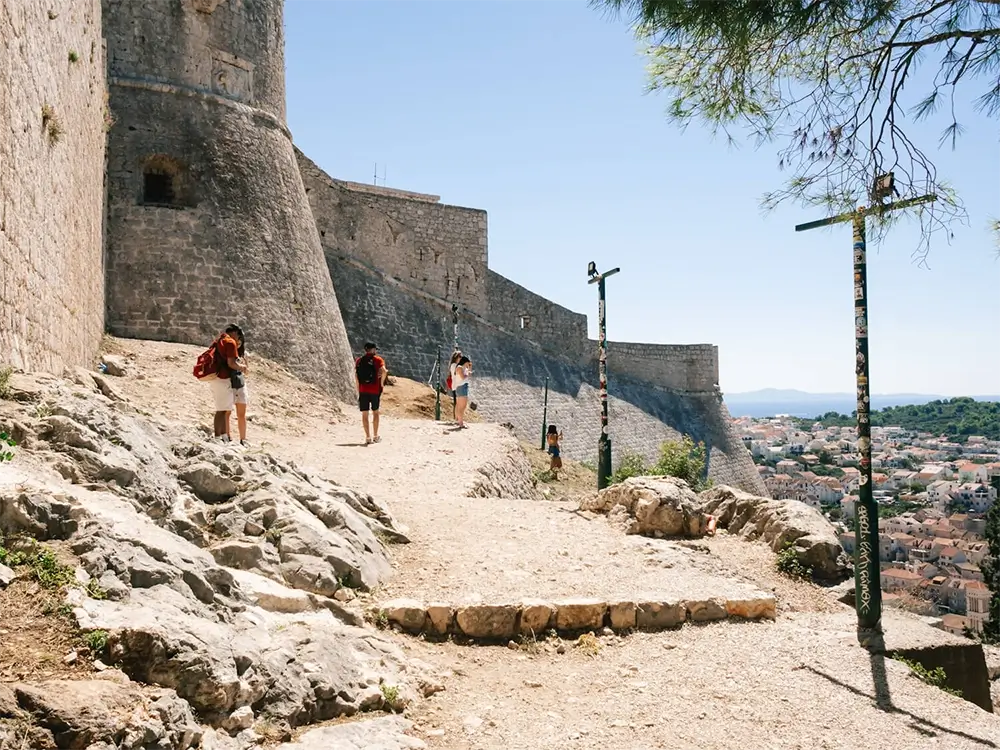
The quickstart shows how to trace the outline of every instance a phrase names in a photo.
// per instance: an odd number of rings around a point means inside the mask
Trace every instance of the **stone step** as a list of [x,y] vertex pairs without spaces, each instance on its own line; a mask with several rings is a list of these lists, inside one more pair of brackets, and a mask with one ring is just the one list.
[[679,627],[687,622],[700,623],[730,619],[743,621],[775,618],[776,605],[774,596],[762,593],[757,596],[739,599],[709,598],[702,600],[674,600],[647,598],[638,601],[579,598],[557,600],[525,599],[517,603],[477,603],[453,605],[439,602],[426,603],[410,599],[389,600],[368,609],[366,619],[384,627],[395,626],[407,633],[438,636],[457,635],[484,642],[499,642],[519,636],[535,636],[554,630],[561,634],[572,634],[609,627],[616,631],[657,631]]

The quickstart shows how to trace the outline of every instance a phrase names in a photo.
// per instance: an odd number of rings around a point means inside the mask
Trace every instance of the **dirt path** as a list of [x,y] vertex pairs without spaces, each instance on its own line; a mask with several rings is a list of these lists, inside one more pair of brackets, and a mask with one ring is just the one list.
[[274,450],[345,485],[364,490],[386,501],[409,532],[412,543],[394,547],[395,574],[377,593],[383,599],[402,597],[456,603],[473,601],[508,602],[527,597],[559,598],[578,596],[631,599],[653,596],[668,599],[703,599],[713,596],[742,599],[757,593],[752,586],[719,576],[712,557],[672,542],[627,536],[607,523],[604,517],[578,512],[576,502],[471,497],[466,494],[477,475],[477,469],[507,451],[519,454],[520,446],[507,430],[495,424],[476,424],[461,432],[434,422],[388,418],[383,423],[381,444],[364,447],[359,426],[343,423],[326,427],[322,440],[291,438]]
[[[271,450],[329,478],[386,500],[399,520],[408,526],[412,544],[393,546],[395,574],[373,598],[401,596],[459,602],[464,599],[507,600],[529,596],[614,596],[644,592],[673,597],[717,595],[753,588],[775,593],[779,616],[775,622],[747,623],[725,622],[652,634],[604,635],[580,645],[556,639],[509,648],[455,645],[396,635],[403,649],[440,670],[445,691],[407,711],[417,734],[432,750],[579,750],[677,748],[790,748],[909,747],[986,748],[1000,745],[1000,721],[975,706],[922,683],[901,663],[873,659],[856,644],[854,615],[810,584],[792,582],[776,573],[771,550],[723,535],[691,545],[624,536],[601,519],[574,512],[587,476],[581,467],[576,483],[540,485],[550,500],[467,496],[482,467],[518,445],[501,426],[479,423],[460,433],[428,420],[428,388],[402,383],[383,419],[381,444],[365,447],[356,413],[304,387],[278,368],[264,367],[254,381],[251,430],[252,450]],[[114,379],[114,385],[164,418],[206,423],[209,407],[208,393],[190,380],[190,360],[198,348],[121,342],[145,377],[145,382]],[[528,454],[536,472],[544,468],[544,456]]]
[[995,747],[1000,740],[1000,721],[973,705],[920,682],[901,662],[871,658],[856,645],[853,612],[836,615],[801,614],[782,618],[776,623],[716,624],[664,633],[605,638],[597,654],[570,646],[564,654],[515,652],[501,647],[477,648],[410,642],[411,654],[451,669],[446,693],[423,705],[413,717],[428,747],[455,750],[530,748],[534,750],[598,750],[603,748],[728,750],[734,748],[977,748]]

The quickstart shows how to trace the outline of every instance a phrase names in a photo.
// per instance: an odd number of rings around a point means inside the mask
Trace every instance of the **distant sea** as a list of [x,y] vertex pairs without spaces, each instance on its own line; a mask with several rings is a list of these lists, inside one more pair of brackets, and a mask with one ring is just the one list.
[[[830,411],[834,411],[850,415],[856,408],[856,399],[850,394],[813,394],[802,392],[790,392],[786,398],[781,391],[772,395],[767,392],[760,391],[749,393],[737,393],[724,395],[725,402],[732,416],[737,417],[745,416],[761,418],[779,415],[787,415],[809,419]],[[872,396],[872,408],[876,410],[891,406],[922,404],[949,397],[930,394],[888,394]],[[972,396],[976,401],[1000,401],[1000,396]]]

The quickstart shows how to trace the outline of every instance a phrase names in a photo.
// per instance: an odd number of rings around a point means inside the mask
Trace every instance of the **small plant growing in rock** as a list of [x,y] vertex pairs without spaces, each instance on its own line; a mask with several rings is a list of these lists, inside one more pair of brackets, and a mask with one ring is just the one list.
[[36,407],[35,412],[35,416],[40,419],[45,418],[54,414],[54,407],[52,403],[48,402],[43,402]]
[[601,651],[601,643],[592,631],[579,636],[574,645],[578,649],[590,656],[595,656]]
[[60,562],[51,548],[40,544],[32,538],[17,538],[0,536],[0,563],[12,567],[25,567],[29,569],[32,578],[47,589],[58,590],[70,584],[75,580],[73,570],[68,566]]
[[79,57],[78,53],[74,50],[70,50],[68,54],[68,59],[70,63],[75,63],[79,61]]
[[533,632],[529,634],[522,634],[518,636],[515,642],[515,646],[519,649],[532,654],[540,653],[541,647],[536,638],[535,634]]
[[97,655],[103,653],[108,644],[108,633],[103,630],[94,630],[87,633],[84,638],[85,642],[91,653]]
[[86,585],[85,590],[89,597],[96,600],[103,600],[107,598],[107,591],[101,586],[96,578],[91,578]]
[[939,667],[929,670],[921,664],[915,661],[900,657],[892,657],[909,667],[913,674],[926,683],[930,685],[938,688],[950,694],[962,697],[961,691],[951,688],[947,686],[947,674],[943,668]]
[[25,559],[25,555],[23,551],[13,549],[12,541],[0,533],[0,563],[9,567],[16,567],[24,564]]
[[110,107],[109,99],[109,95],[106,90],[104,94],[103,111],[104,132],[109,132],[116,122]]
[[269,542],[276,546],[277,546],[281,539],[281,531],[278,529],[272,528],[265,531],[265,539]]
[[58,589],[74,581],[73,571],[70,567],[59,562],[55,554],[51,549],[38,545],[34,553],[29,559],[29,564],[35,577],[43,587],[51,589]]
[[400,696],[398,687],[389,685],[383,681],[380,685],[380,690],[383,696],[386,706],[395,711],[398,705]]
[[375,610],[373,609],[366,612],[364,616],[365,621],[380,629],[386,629],[389,627],[389,623],[386,611],[381,609]]
[[42,106],[41,112],[43,129],[47,132],[50,145],[54,145],[59,142],[64,132],[60,122],[53,107],[47,103]]
[[10,380],[13,373],[13,367],[6,367],[0,368],[0,399],[6,400],[10,398],[11,390]]
[[57,616],[70,620],[73,615],[73,607],[69,604],[64,602],[62,603],[49,602],[42,608],[42,614],[48,616]]
[[339,588],[345,588],[352,589],[357,588],[354,584],[352,578],[350,574],[343,574],[338,576],[337,580]]
[[812,569],[802,564],[798,558],[797,552],[795,546],[792,542],[787,542],[777,555],[776,562],[776,567],[779,572],[793,579],[800,580],[810,580],[812,576]]
[[275,723],[267,719],[259,719],[253,726],[253,731],[267,743],[274,743],[283,742],[291,739],[291,732]]
[[16,443],[10,435],[4,431],[0,431],[0,463],[8,462],[12,461],[14,457],[14,453],[11,449],[16,447]]
[[546,483],[550,483],[555,480],[555,478],[550,470],[537,470],[534,475],[537,482]]

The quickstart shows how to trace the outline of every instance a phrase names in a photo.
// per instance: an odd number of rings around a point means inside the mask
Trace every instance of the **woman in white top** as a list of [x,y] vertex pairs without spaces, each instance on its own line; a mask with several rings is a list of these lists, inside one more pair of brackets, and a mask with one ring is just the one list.
[[468,404],[469,390],[469,382],[472,370],[471,360],[460,352],[454,353],[450,367],[452,386],[456,398],[455,415],[459,428],[465,428],[464,417]]

